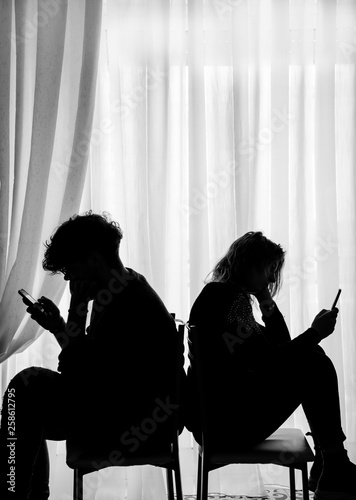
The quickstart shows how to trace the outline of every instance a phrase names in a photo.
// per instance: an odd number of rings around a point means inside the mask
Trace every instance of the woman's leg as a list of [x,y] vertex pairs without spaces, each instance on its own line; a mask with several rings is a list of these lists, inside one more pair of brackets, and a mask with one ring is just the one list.
[[31,490],[30,499],[43,500],[48,498],[48,491],[49,467],[45,439],[64,439],[63,427],[64,401],[60,375],[52,371],[37,367],[33,367],[24,370],[16,375],[10,383],[4,396],[1,420],[0,439],[0,498],[19,500],[25,500]]
[[[321,348],[317,347],[309,353],[297,358],[288,351],[283,357],[283,348],[281,352],[283,360],[273,359],[275,368],[261,370],[257,378],[260,384],[259,390],[255,381],[254,393],[256,402],[259,396],[262,407],[267,407],[269,401],[270,411],[266,412],[266,417],[256,418],[249,411],[252,425],[248,427],[251,437],[255,426],[257,433],[273,433],[293,411],[298,405],[302,404],[314,439],[321,452],[317,454],[317,460],[312,470],[313,475],[319,475],[316,480],[315,500],[356,500],[356,466],[350,462],[343,444],[346,438],[342,429],[337,375],[333,363]],[[253,414],[258,415],[258,405]]]
[[342,429],[341,420],[339,395],[337,375],[333,363],[320,347],[314,351],[311,359],[306,368],[306,379],[303,385],[307,388],[301,393],[301,402],[309,424],[313,436],[317,444],[323,449],[341,445],[345,441],[346,437]]
[[[328,446],[334,443],[343,443],[345,436],[342,430],[341,424],[337,378],[335,370],[331,361],[320,347],[301,355],[293,353],[289,348],[279,350],[277,355],[269,358],[253,372],[246,374],[245,378],[236,381],[236,388],[231,386],[231,381],[221,389],[220,399],[221,403],[211,409],[214,416],[212,420],[219,422],[219,435],[217,439],[233,443],[234,447],[239,446],[248,447],[265,439],[282,425],[298,406],[302,404],[312,431],[323,446]],[[227,427],[226,422],[227,415],[232,424]]]
[[320,357],[319,364],[323,369],[323,373],[328,375],[321,388],[316,381],[314,391],[321,391],[321,397],[314,398],[313,391],[307,394],[303,400],[303,407],[309,423],[317,452],[315,461],[311,470],[312,488],[315,492],[315,500],[356,500],[356,486],[355,482],[356,472],[356,465],[351,463],[343,444],[346,438],[341,426],[340,406],[339,402],[337,376],[333,365],[330,359],[325,355]]

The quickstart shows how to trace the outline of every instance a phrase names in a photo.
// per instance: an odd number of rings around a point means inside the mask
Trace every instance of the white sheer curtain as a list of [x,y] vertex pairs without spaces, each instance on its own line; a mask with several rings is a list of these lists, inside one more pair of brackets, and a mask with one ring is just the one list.
[[[335,333],[322,344],[334,362],[339,376],[342,417],[351,457],[356,460],[355,336],[354,331],[356,305],[355,224],[356,3],[344,0],[189,0],[143,0],[129,1],[105,0],[103,12],[97,2],[69,2],[67,15],[65,3],[53,0],[44,35],[27,37],[25,44],[19,42],[16,58],[6,33],[30,34],[29,23],[41,25],[36,2],[18,2],[12,18],[10,2],[2,2],[1,57],[5,70],[0,75],[1,139],[9,147],[1,149],[1,208],[2,290],[1,341],[11,355],[40,335],[17,305],[16,288],[24,287],[58,301],[64,292],[60,281],[45,278],[40,268],[42,244],[60,220],[79,210],[109,211],[124,229],[122,261],[145,275],[173,313],[185,320],[208,272],[236,237],[249,230],[261,230],[288,250],[284,286],[278,301],[294,336],[307,329],[318,310],[330,307],[338,287],[342,288],[339,320]],[[110,498],[114,486],[124,499],[164,498],[164,481],[159,469],[142,468],[133,470],[117,469],[106,478],[87,477],[87,498]],[[277,467],[232,467],[211,473],[210,490],[224,493],[257,495],[264,493],[261,478],[270,483],[289,484]],[[34,361],[55,368],[56,351],[46,333],[21,354],[15,354],[2,364],[3,391],[10,376]],[[195,493],[196,449],[189,432],[180,437],[184,493]],[[69,492],[71,475],[65,468],[63,447],[52,447],[54,499]],[[298,410],[286,424],[308,430],[302,411]],[[95,95],[96,59],[89,55],[100,47]],[[48,36],[47,53],[40,53],[42,36]],[[278,401],[260,411],[272,411]]]
[[[58,302],[63,294],[63,280],[50,278],[40,271],[43,254],[43,243],[59,223],[78,210],[82,196],[88,156],[85,133],[91,135],[99,49],[102,3],[92,1],[71,3],[67,11],[67,2],[54,2],[40,3],[30,2],[2,2],[1,31],[4,41],[1,47],[1,61],[6,61],[7,66],[2,75],[7,84],[1,86],[1,107],[8,119],[2,124],[1,197],[1,304],[0,357],[1,361],[27,347],[41,332],[19,304],[17,290],[23,287],[35,295],[48,294]],[[62,166],[60,160],[66,156]]]
[[[10,379],[23,368],[33,365],[56,369],[58,349],[53,337],[44,334],[28,316],[17,292],[22,287],[37,297],[43,294],[59,303],[63,296],[64,284],[60,277],[47,277],[41,268],[45,241],[60,222],[79,210],[86,175],[94,107],[102,14],[102,0],[68,2],[64,0],[35,1],[13,1],[1,0],[0,5],[0,277],[0,383],[2,395]],[[50,449],[56,488],[60,485],[56,457],[59,448],[54,442]],[[61,301],[64,314],[67,301]]]

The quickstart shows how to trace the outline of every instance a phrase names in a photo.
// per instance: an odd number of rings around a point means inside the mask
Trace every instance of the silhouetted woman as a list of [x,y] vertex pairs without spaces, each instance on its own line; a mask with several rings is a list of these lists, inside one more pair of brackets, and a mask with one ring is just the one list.
[[[270,241],[260,232],[248,232],[233,243],[226,254],[216,265],[211,274],[211,278],[193,304],[188,324],[196,327],[205,368],[204,377],[208,389],[209,425],[215,430],[211,441],[226,448],[242,448],[249,447],[263,440],[276,431],[301,403],[308,420],[316,449],[316,458],[310,473],[309,486],[317,500],[356,500],[356,466],[349,461],[343,442],[346,438],[341,425],[337,376],[332,362],[318,344],[334,331],[338,310],[322,310],[315,318],[310,328],[292,340],[283,317],[273,299],[280,286],[285,253],[281,246]],[[194,359],[190,352],[190,366],[188,370],[189,408],[186,425],[193,433],[197,441],[201,442],[201,428],[198,416]],[[254,318],[252,304],[254,298],[258,301],[264,325],[259,324]]]

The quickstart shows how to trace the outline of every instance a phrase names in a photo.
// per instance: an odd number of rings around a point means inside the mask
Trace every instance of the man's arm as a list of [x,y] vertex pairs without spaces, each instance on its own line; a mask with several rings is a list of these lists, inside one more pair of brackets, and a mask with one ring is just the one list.
[[83,364],[88,363],[88,357],[93,350],[89,339],[85,332],[86,321],[88,312],[88,303],[95,294],[95,284],[85,280],[74,280],[70,282],[71,301],[64,335],[59,334],[64,343],[62,350],[59,356],[58,372],[69,374],[78,371]]
[[65,322],[63,318],[61,324],[58,324],[58,327],[49,330],[55,337],[62,349],[68,346],[74,339],[83,337],[85,334],[85,330],[87,311],[87,304],[83,303],[76,306],[71,305],[69,309],[68,314],[67,322]]
[[58,307],[49,298],[42,296],[38,301],[44,309],[44,313],[37,308],[32,305],[27,308],[27,312],[31,315],[31,318],[37,322],[41,327],[53,333],[61,347],[63,347],[65,337],[66,323],[64,319],[61,315]]
[[55,337],[62,349],[66,347],[76,339],[85,335],[85,328],[88,309],[88,303],[90,299],[90,295],[92,284],[87,281],[76,281],[70,283],[71,298],[67,321],[62,317],[58,308],[51,300],[43,296],[37,301],[44,307],[45,313],[43,313],[33,306],[29,306],[27,310],[33,319],[45,329],[51,332]]
[[72,343],[77,339],[83,338],[85,335],[85,329],[88,310],[88,305],[92,292],[93,284],[86,280],[75,280],[70,282],[70,288],[71,298],[67,321],[65,327],[64,332],[53,332],[62,348],[66,347]]

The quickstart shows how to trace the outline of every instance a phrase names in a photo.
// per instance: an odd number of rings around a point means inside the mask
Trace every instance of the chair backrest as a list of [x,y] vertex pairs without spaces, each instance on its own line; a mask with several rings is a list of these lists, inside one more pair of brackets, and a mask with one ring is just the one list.
[[187,326],[188,332],[188,337],[189,355],[191,362],[194,366],[195,379],[196,385],[200,420],[202,431],[202,443],[205,449],[209,451],[210,447],[209,434],[209,429],[207,415],[208,410],[206,400],[207,402],[207,388],[205,382],[205,378],[204,374],[206,373],[204,358],[201,353],[201,345],[199,335],[199,330],[197,326],[188,324]]
[[[96,470],[114,465],[107,458],[107,449],[93,450],[91,444],[90,440],[83,442],[74,438],[67,439],[67,454],[66,461],[68,466],[73,469],[80,468],[92,468]],[[176,341],[177,343],[175,373],[175,385],[171,403],[176,404],[181,404],[181,392],[182,370],[184,371],[182,363],[182,358],[184,354],[184,335],[185,325],[183,321],[175,319],[177,331]],[[179,409],[172,412],[171,423],[172,421],[172,429],[171,444],[173,444],[173,452],[176,459],[178,455],[178,434],[183,428],[181,415]],[[135,455],[140,456],[140,451],[142,448],[141,446],[137,452],[131,453],[127,456],[123,453],[126,462],[130,461]],[[154,447],[158,454],[161,451]],[[147,455],[146,449],[142,455]],[[95,462],[95,467],[91,465]]]
[[[182,404],[182,376],[186,375],[182,371],[184,371],[182,360],[184,361],[184,342],[185,324],[182,320],[176,319],[175,314],[171,313],[176,323],[177,333],[177,343],[175,377],[175,400],[178,404]],[[183,414],[181,419],[181,413],[178,411],[174,413],[175,425],[175,429],[180,431],[184,428],[183,421]]]

